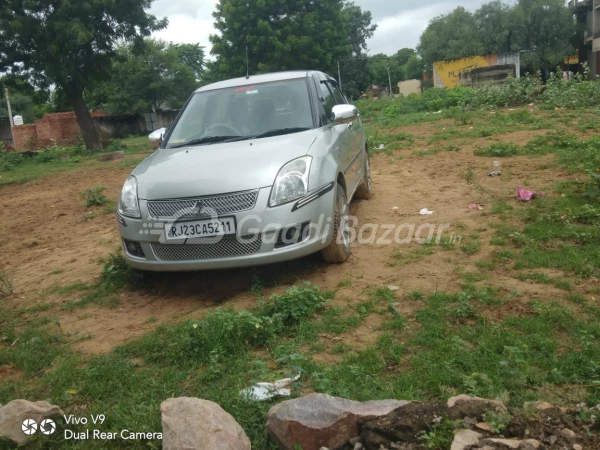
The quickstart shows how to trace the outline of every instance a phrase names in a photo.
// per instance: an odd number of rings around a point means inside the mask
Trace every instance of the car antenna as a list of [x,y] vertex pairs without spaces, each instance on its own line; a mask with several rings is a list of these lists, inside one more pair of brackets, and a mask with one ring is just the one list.
[[249,64],[248,47],[246,43],[246,56],[247,68],[246,79],[249,79]]

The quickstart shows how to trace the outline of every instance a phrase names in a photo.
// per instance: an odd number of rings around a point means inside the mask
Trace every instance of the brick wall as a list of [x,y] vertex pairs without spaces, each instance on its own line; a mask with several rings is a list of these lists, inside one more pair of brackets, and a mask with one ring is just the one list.
[[[61,113],[47,114],[41,119],[35,121],[35,125],[23,125],[23,127],[30,127],[26,130],[21,132],[31,141],[33,136],[33,147],[40,147],[47,146],[53,141],[60,145],[63,144],[74,144],[77,140],[77,136],[82,133],[76,119],[74,112]],[[15,147],[18,151],[26,149],[25,144],[26,140],[19,140],[15,138]],[[104,111],[92,111],[91,115],[93,119],[105,117]],[[32,126],[34,131],[30,130]]]
[[37,146],[37,130],[36,125],[32,124],[16,126],[13,129],[14,142],[16,150],[26,150],[34,148]]

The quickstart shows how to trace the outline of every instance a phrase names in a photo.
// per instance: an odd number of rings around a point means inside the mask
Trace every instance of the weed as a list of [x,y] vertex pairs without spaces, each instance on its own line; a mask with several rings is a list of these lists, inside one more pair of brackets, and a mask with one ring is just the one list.
[[261,314],[265,316],[273,316],[278,315],[283,323],[287,325],[298,324],[301,320],[314,314],[326,304],[333,296],[333,292],[322,292],[319,287],[307,282],[303,282],[303,286],[294,286],[288,289],[284,294],[280,295],[275,294],[263,303]]
[[85,201],[85,207],[88,208],[92,206],[102,206],[107,203],[107,199],[103,193],[105,191],[105,187],[102,186],[98,186],[94,188],[87,189],[81,194],[81,198]]
[[412,291],[414,292],[409,293],[408,298],[411,300],[416,301],[421,300],[424,298],[424,294],[422,292],[416,291]]
[[0,298],[3,298],[13,294],[13,285],[11,280],[6,273],[2,272],[0,272]]
[[477,147],[474,151],[474,155],[478,156],[495,157],[503,157],[514,156],[519,154],[519,147],[515,144],[504,142],[500,142],[498,143],[494,143],[486,148]]
[[454,437],[454,425],[449,419],[445,419],[444,421],[431,427],[428,431],[421,431],[419,435],[419,439],[424,447],[428,449],[441,450],[445,450],[451,447]]
[[338,284],[338,288],[352,287],[352,281],[349,277],[348,279],[339,280],[341,281]]
[[479,251],[481,247],[481,243],[476,240],[471,242],[464,244],[460,247],[463,252],[469,255],[472,255],[478,252],[480,252]]
[[510,422],[511,418],[510,414],[503,412],[498,412],[491,410],[484,413],[484,418],[494,433],[501,434]]

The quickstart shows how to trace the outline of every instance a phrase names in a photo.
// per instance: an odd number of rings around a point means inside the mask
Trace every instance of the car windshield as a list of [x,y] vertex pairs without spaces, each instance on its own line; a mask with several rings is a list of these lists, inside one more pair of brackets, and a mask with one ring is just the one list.
[[196,93],[193,95],[175,126],[165,146],[169,148],[198,144],[207,144],[245,139],[265,137],[300,131],[313,128],[313,121],[306,78],[296,79],[240,86]]

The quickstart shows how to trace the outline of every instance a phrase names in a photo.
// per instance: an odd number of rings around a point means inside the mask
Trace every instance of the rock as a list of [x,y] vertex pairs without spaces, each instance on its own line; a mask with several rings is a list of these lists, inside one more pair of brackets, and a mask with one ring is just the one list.
[[424,403],[416,402],[412,402],[394,410],[385,416],[374,420],[368,421],[363,424],[361,433],[362,441],[367,449],[377,449],[381,446],[389,446],[390,442],[417,443],[419,440],[419,433],[431,427],[436,417],[447,417],[447,411],[448,409],[444,403],[436,402],[428,402]]
[[354,446],[354,450],[362,450],[363,446],[363,444],[359,442],[357,442]]
[[483,431],[489,432],[493,432],[493,431],[490,425],[486,422],[480,422],[475,425],[475,427]]
[[451,450],[463,450],[467,447],[477,444],[482,436],[481,434],[471,430],[462,429],[455,432],[454,439],[451,446]]
[[582,446],[578,444],[574,444],[572,448],[574,449],[572,450],[583,450],[583,447]]
[[368,421],[383,416],[398,408],[408,404],[410,402],[395,400],[371,401],[363,403],[322,394],[314,393],[300,398],[284,401],[272,407],[268,412],[267,427],[267,432],[281,450],[292,450],[295,445],[300,445],[303,450],[317,450],[324,446],[337,449],[359,434],[358,419]]
[[44,401],[32,402],[22,399],[18,399],[10,402],[0,408],[0,436],[6,437],[11,440],[20,445],[26,444],[28,436],[23,433],[22,426],[24,420],[28,419],[32,419],[38,424],[45,419],[51,419],[64,416],[63,412],[58,406],[52,405]]
[[539,410],[554,409],[553,405],[547,402],[541,401],[536,401],[532,402],[525,402],[523,406],[523,409],[530,410]]
[[118,152],[103,153],[98,156],[98,161],[104,162],[109,161],[117,160],[119,159],[123,159],[125,155],[123,151],[116,151]]
[[391,285],[386,287],[391,291],[396,291],[400,289],[400,287],[399,286]]
[[165,400],[161,404],[163,439],[163,450],[251,450],[251,444],[244,431],[234,418],[215,403],[210,401],[196,398],[181,397]]
[[483,444],[489,444],[495,447],[499,446],[511,449],[517,449],[520,447],[522,440],[511,439],[489,438],[482,441]]
[[519,448],[521,450],[534,450],[539,449],[542,447],[542,443],[540,441],[533,439],[528,439],[521,441]]
[[477,397],[468,396],[463,394],[449,399],[447,403],[449,417],[454,420],[461,419],[465,417],[477,417],[478,419],[482,419],[485,413],[490,410],[494,410],[497,412],[506,412],[508,411],[506,407],[502,402],[495,400],[490,400]]
[[565,428],[560,431],[560,434],[566,439],[570,440],[574,440],[576,437],[576,433],[573,431],[569,429]]
[[558,441],[558,437],[556,435],[552,435],[548,438],[548,442],[552,445],[553,445]]
[[356,436],[356,437],[349,439],[349,443],[353,446],[357,443],[362,441],[360,436]]

